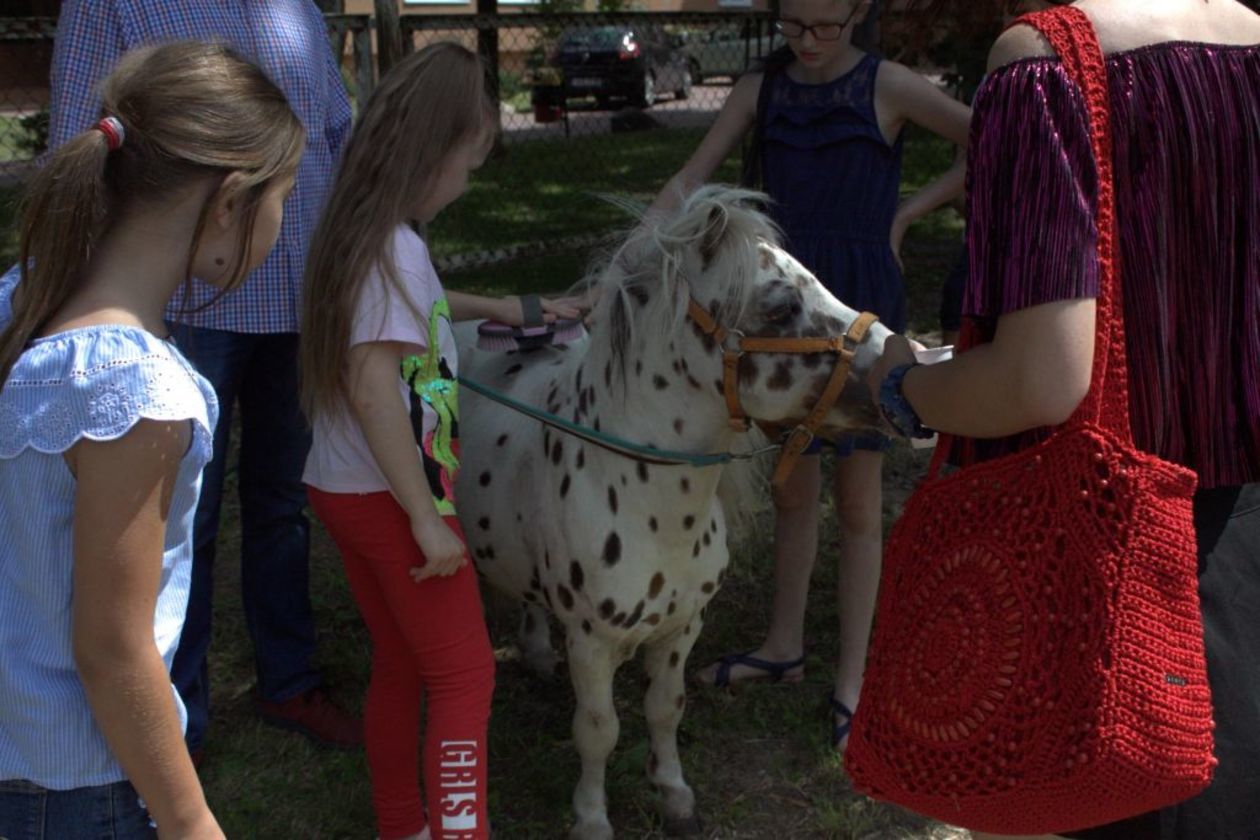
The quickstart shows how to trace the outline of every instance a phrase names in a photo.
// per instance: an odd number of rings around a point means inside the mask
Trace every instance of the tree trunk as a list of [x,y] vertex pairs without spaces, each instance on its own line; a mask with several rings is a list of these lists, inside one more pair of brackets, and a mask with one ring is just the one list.
[[[499,77],[499,34],[497,23],[478,28],[478,51],[484,61],[488,71],[488,92],[497,110],[500,102]],[[498,14],[498,0],[476,0],[476,10],[478,15],[492,18]]]

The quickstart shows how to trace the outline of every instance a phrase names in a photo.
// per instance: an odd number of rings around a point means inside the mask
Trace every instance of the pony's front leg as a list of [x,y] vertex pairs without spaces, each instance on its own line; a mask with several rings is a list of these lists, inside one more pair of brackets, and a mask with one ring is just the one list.
[[685,782],[677,747],[677,732],[685,707],[685,665],[700,630],[702,621],[698,613],[690,621],[685,630],[646,644],[645,667],[650,683],[645,698],[645,711],[651,744],[647,768],[649,779],[661,791],[666,833],[672,836],[699,834],[701,829],[693,791]]
[[566,627],[566,644],[571,678],[575,692],[576,708],[573,725],[575,743],[581,759],[582,771],[573,799],[576,823],[570,833],[571,840],[610,840],[613,836],[613,830],[607,816],[605,785],[606,762],[619,737],[619,722],[612,697],[613,679],[618,664],[613,648],[593,635],[584,634],[576,627]]

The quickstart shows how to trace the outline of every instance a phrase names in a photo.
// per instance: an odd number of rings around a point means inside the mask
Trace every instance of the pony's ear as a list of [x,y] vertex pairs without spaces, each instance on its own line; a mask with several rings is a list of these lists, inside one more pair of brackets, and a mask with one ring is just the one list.
[[709,212],[700,242],[701,270],[707,270],[711,262],[717,255],[722,245],[729,226],[729,215],[723,207],[715,204]]

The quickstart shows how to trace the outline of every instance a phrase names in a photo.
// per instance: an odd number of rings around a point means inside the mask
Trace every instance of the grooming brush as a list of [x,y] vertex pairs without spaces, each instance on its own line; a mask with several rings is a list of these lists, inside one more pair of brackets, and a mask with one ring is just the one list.
[[521,326],[514,326],[496,321],[485,321],[479,324],[477,346],[482,350],[504,352],[530,350],[553,345],[563,345],[580,338],[586,333],[581,319],[558,319],[551,323],[545,323],[540,299],[535,295],[521,295],[521,301],[525,324]]

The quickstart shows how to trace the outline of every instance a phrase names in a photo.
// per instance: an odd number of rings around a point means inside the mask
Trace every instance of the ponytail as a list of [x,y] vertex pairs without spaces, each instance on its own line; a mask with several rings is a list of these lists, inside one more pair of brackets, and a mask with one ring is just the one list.
[[[227,288],[244,280],[259,201],[270,185],[294,172],[304,147],[305,133],[282,93],[260,70],[220,44],[186,41],[141,48],[127,53],[101,85],[105,119],[59,148],[30,184],[21,226],[20,281],[11,298],[12,318],[0,334],[0,389],[27,345],[82,287],[101,242],[117,219],[126,218],[134,208],[157,202],[199,180],[242,173],[240,237]],[[188,245],[186,280],[209,215],[213,194],[202,208]]]
[[[111,146],[105,133],[95,128],[80,134],[59,149],[46,166],[36,174],[28,192],[22,221],[20,253],[20,281],[13,293],[12,318],[0,336],[0,388],[29,341],[79,288],[107,220],[110,201],[104,173]],[[31,277],[33,265],[39,266],[37,282]]]

